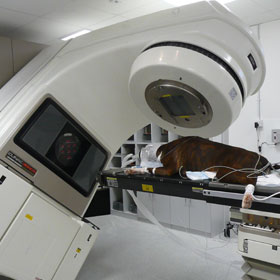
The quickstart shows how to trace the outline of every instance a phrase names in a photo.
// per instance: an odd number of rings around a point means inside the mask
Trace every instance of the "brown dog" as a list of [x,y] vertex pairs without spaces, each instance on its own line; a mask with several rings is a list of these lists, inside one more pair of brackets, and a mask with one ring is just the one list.
[[[253,168],[259,169],[266,167],[264,171],[270,170],[270,165],[267,159],[255,153],[244,149],[215,142],[200,137],[193,136],[189,137],[184,137],[161,146],[157,150],[156,155],[160,156],[160,160],[164,167],[154,168],[148,168],[147,171],[156,175],[165,176],[170,176],[179,172],[184,175],[186,171],[202,171],[206,169],[217,172],[216,176],[222,182],[247,185],[248,184],[256,185],[256,177],[263,174],[261,173],[257,173],[252,176],[248,177],[249,174],[254,172],[252,170],[247,173],[239,172],[228,174],[232,170],[228,168],[218,167],[207,169],[213,166],[225,166],[236,169],[242,169],[246,168],[255,169]],[[128,173],[134,173],[133,171]]]

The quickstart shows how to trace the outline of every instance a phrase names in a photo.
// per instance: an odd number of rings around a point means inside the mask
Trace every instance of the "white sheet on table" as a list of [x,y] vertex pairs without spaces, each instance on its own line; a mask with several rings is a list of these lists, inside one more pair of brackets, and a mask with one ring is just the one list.
[[204,171],[188,171],[187,170],[186,175],[189,179],[197,181],[202,180],[210,179],[214,179],[216,175],[216,172]]
[[272,187],[280,187],[280,176],[278,172],[274,172],[268,175],[258,176],[257,182],[257,186]]

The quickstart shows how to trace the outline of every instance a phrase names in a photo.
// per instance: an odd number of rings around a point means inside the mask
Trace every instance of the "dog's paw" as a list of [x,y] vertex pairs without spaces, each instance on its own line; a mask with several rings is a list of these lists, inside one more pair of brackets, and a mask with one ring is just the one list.
[[124,171],[124,172],[126,175],[137,174],[143,174],[148,173],[150,172],[146,169],[148,168],[138,168],[132,167],[134,168],[129,168]]

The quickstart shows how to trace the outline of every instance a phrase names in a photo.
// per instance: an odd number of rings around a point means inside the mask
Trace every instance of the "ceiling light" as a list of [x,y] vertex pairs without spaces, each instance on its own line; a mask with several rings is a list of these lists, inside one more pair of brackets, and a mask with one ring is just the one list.
[[92,31],[90,30],[85,29],[83,30],[82,30],[67,36],[61,39],[61,40],[65,41],[81,36],[90,32]]
[[[166,0],[164,1],[174,6],[181,6],[190,4],[202,1],[203,0]],[[215,0],[218,2],[222,4],[225,4],[233,1],[235,0]]]

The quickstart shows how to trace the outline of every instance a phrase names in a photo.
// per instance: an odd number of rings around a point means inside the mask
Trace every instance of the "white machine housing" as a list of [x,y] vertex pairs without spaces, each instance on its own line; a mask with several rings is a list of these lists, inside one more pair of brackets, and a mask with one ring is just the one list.
[[[107,151],[107,161],[132,134],[152,121],[164,128],[181,135],[197,135],[209,137],[222,133],[238,115],[248,96],[257,91],[263,82],[265,74],[265,65],[262,52],[251,30],[222,6],[214,1],[198,3],[179,8],[175,8],[125,22],[99,30],[67,43],[63,46],[54,47],[42,53],[1,90],[0,124],[2,128],[0,142],[0,158],[18,172],[23,172],[18,165],[6,158],[10,151],[37,170],[36,177],[24,172],[26,177],[42,190],[78,215],[83,215],[94,194],[95,189],[87,196],[80,194],[60,177],[16,144],[14,140],[19,131],[48,96],[55,101],[80,127]],[[188,97],[184,102],[192,105],[190,109],[194,111],[201,107],[200,114],[209,105],[206,116],[210,116],[207,124],[196,124],[199,118],[194,119],[196,128],[189,127],[193,116],[181,115],[173,116],[166,110],[168,117],[164,119],[151,109],[145,97],[146,90],[153,82],[157,83],[153,89],[164,87],[164,96],[171,95],[171,106],[174,94],[182,98]],[[176,46],[153,46],[167,42],[175,42]],[[194,50],[184,48],[187,44],[196,46]],[[188,125],[173,125],[177,121]],[[254,60],[248,59],[251,54]],[[163,96],[159,94],[158,101]]]
[[[0,204],[9,215],[0,218],[0,275],[21,280],[40,279],[49,280],[74,279],[95,239],[96,231],[81,221],[97,189],[95,177],[99,171],[106,167],[112,156],[132,134],[152,121],[164,128],[182,135],[198,135],[210,137],[221,133],[236,119],[247,98],[259,89],[265,77],[265,65],[262,52],[251,31],[226,9],[214,1],[198,3],[179,8],[175,8],[125,22],[93,32],[75,40],[44,50],[7,84],[0,92],[0,124],[1,128],[0,145],[0,175],[7,178],[2,185],[7,192],[0,196]],[[102,161],[91,158],[99,168],[88,170],[90,181],[86,192],[80,191],[79,186],[72,184],[73,177],[84,183],[84,178],[75,173],[91,165],[84,161],[90,148],[84,150],[75,164],[70,168],[64,160],[59,161],[63,144],[60,140],[60,136],[70,137],[78,146],[85,142],[95,153],[94,146]],[[189,110],[173,111],[178,100],[183,100]],[[166,108],[163,117],[153,104]],[[43,133],[34,143],[29,143],[37,132]],[[28,249],[23,238],[31,236]],[[46,253],[40,261],[38,256],[43,249]],[[53,246],[60,239],[64,247]],[[42,115],[47,109],[49,113],[47,118]],[[80,258],[74,257],[83,252]],[[59,132],[53,132],[54,126]],[[48,118],[53,121],[48,125]],[[66,129],[70,125],[70,132]]]
[[[135,103],[145,116],[158,125],[181,135],[198,135],[206,137],[216,136],[226,130],[239,115],[247,97],[257,92],[264,80],[265,66],[261,50],[254,39],[251,30],[245,27],[239,19],[230,16],[230,22],[221,24],[220,20],[224,21],[230,13],[215,2],[209,2],[218,13],[213,18],[207,17],[199,22],[191,22],[187,25],[176,26],[176,33],[171,27],[167,35],[160,34],[153,41],[146,44],[132,66],[129,82],[129,89]],[[177,95],[180,89],[185,97],[185,109],[172,111],[165,115],[167,107],[154,104],[156,99],[169,99]],[[178,108],[184,99],[183,98],[172,104]],[[221,15],[225,17],[218,19]]]
[[244,279],[263,279],[278,280],[280,276],[280,214],[246,209],[240,209],[243,216],[244,223],[240,225],[238,235],[238,251],[243,257],[245,261],[243,268],[245,274]]
[[2,214],[0,218],[0,233],[1,237],[0,248],[0,279],[6,279],[25,280],[32,279],[36,280],[41,279],[51,279],[55,280],[68,279],[75,279],[88,254],[94,243],[97,236],[97,230],[90,225],[84,222],[79,218],[41,192],[2,165],[0,165],[1,182],[0,195],[0,209]]

